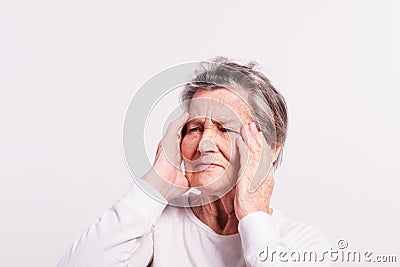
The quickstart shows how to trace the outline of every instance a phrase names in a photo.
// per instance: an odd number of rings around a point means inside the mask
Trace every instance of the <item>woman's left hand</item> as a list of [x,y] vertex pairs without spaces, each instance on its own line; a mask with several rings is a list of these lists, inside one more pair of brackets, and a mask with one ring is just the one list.
[[240,167],[238,179],[240,179],[236,186],[236,189],[234,202],[236,217],[240,220],[247,215],[253,212],[262,211],[272,215],[272,210],[269,206],[274,184],[274,169],[272,165],[274,156],[274,152],[267,143],[261,131],[259,132],[254,122],[251,123],[244,125],[241,130],[241,135],[237,138],[236,142],[240,156]]

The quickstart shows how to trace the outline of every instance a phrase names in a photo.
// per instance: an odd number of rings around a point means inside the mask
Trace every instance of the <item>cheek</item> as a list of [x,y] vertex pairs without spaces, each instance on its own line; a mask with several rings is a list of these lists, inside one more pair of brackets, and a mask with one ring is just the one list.
[[231,161],[231,160],[235,153],[235,151],[234,151],[236,146],[234,144],[234,137],[231,136],[229,139],[229,137],[221,138],[222,139],[218,140],[217,145],[219,149],[219,150],[223,156],[227,161]]
[[181,149],[183,157],[187,159],[192,159],[194,156],[197,150],[197,148],[199,141],[196,139],[199,139],[189,135],[186,135],[182,140],[181,145]]
[[235,135],[237,136],[233,136],[229,145],[230,151],[229,149],[230,155],[229,153],[230,158],[229,159],[230,167],[234,169],[231,169],[236,172],[240,166],[240,154],[236,144],[236,139],[242,137],[239,135]]

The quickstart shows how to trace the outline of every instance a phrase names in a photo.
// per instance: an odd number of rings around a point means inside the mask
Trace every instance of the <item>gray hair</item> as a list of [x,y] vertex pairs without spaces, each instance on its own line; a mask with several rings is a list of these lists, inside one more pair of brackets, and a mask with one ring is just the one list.
[[245,89],[248,93],[248,103],[254,114],[259,130],[261,130],[269,145],[274,148],[276,143],[281,144],[281,148],[278,158],[273,164],[275,169],[278,167],[282,160],[283,149],[286,138],[288,122],[287,106],[284,98],[281,93],[277,91],[266,76],[255,69],[258,64],[253,61],[245,65],[238,64],[224,57],[218,57],[210,62],[206,62],[201,69],[195,72],[195,76],[190,83],[186,84],[181,95],[181,103],[186,104],[186,109],[197,90],[202,89],[214,90],[221,87],[232,90],[239,88]]

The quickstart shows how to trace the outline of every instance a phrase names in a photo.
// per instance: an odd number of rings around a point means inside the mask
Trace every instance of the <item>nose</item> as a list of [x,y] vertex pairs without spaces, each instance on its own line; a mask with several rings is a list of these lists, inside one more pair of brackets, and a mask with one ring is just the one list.
[[209,137],[204,137],[204,134],[199,144],[198,148],[201,154],[210,153],[215,153],[219,150],[218,149],[215,143],[214,139],[213,139]]
[[218,150],[217,146],[215,142],[217,133],[216,132],[217,130],[215,126],[210,121],[206,121],[203,131],[201,140],[200,140],[198,148],[201,154],[208,153],[216,153]]

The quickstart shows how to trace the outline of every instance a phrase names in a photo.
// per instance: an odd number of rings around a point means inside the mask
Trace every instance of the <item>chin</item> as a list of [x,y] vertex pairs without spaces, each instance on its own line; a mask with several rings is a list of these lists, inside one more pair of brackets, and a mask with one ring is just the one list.
[[227,193],[235,186],[235,182],[230,180],[224,172],[212,173],[211,172],[207,174],[199,174],[201,173],[191,175],[188,179],[191,187],[194,187],[199,190],[203,193],[209,195],[216,195],[221,197]]
[[213,173],[215,174],[210,173],[204,174],[206,173],[199,174],[201,173],[197,173],[192,175],[188,179],[191,186],[192,187],[205,187],[215,182],[220,178],[223,173]]

